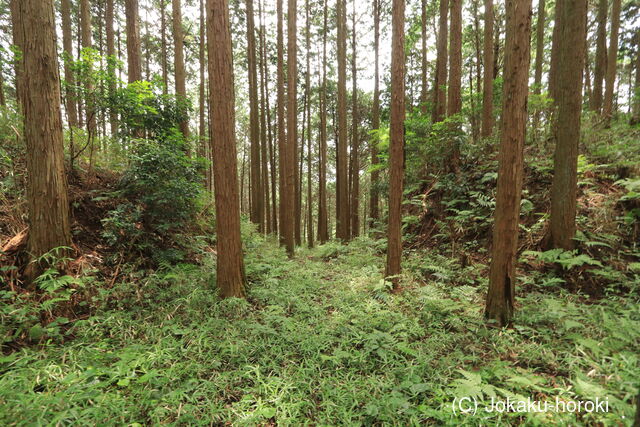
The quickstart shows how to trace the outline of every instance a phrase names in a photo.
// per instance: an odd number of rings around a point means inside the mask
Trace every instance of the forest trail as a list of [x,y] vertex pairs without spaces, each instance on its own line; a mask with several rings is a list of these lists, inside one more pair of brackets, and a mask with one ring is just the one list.
[[[383,259],[378,242],[361,237],[347,246],[331,243],[312,250],[300,250],[294,260],[289,260],[273,240],[253,235],[246,245],[246,272],[250,283],[248,299],[219,299],[213,286],[213,260],[205,261],[204,266],[184,265],[158,271],[146,279],[114,285],[104,305],[88,320],[77,320],[68,332],[74,339],[63,343],[52,341],[23,349],[1,358],[0,401],[5,403],[3,425],[29,414],[23,422],[145,424],[171,423],[198,424],[292,425],[310,422],[328,426],[377,422],[402,425],[461,423],[451,409],[452,400],[463,395],[536,396],[543,398],[607,395],[614,410],[605,414],[584,414],[585,421],[615,422],[632,416],[634,408],[620,400],[632,390],[633,367],[637,365],[640,336],[640,307],[622,298],[584,304],[579,297],[561,291],[543,294],[532,288],[519,301],[518,326],[498,334],[485,324],[482,314],[487,268],[478,264],[462,268],[456,261],[427,251],[410,254],[405,261],[404,292],[391,295],[382,279]],[[570,420],[567,414],[509,414],[512,422],[534,418],[556,423]],[[469,424],[488,420],[470,415]],[[606,375],[606,390],[597,380]]]

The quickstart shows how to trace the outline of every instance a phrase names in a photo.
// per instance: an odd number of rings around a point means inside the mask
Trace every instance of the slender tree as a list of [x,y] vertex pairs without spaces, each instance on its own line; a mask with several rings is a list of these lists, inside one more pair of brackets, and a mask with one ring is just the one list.
[[[286,178],[289,193],[292,197],[292,206],[294,210],[294,221],[295,241],[299,243],[300,229],[300,222],[298,218],[300,214],[299,195],[299,186],[297,169],[298,165],[297,142],[297,41],[297,0],[288,0],[287,27],[287,128],[288,169]],[[292,256],[294,252],[294,247],[287,245],[288,256]]]
[[[374,90],[372,108],[372,128],[379,131],[380,123],[379,64],[380,15],[380,0],[373,0],[374,24]],[[378,155],[378,145],[379,139],[377,135],[373,135],[370,140],[371,148],[371,164],[373,169],[371,176],[369,208],[370,226],[372,227],[379,218],[379,193],[378,189],[379,173],[377,166],[379,162]]]
[[323,43],[322,66],[322,78],[320,91],[319,136],[319,168],[318,205],[318,239],[321,244],[325,243],[329,240],[328,223],[327,191],[326,186],[327,162],[327,107],[326,92],[327,88],[326,81],[327,55],[328,9],[327,0],[324,0],[323,11]]
[[558,95],[557,108],[557,119],[554,125],[555,153],[554,158],[554,172],[551,192],[550,243],[553,248],[573,249],[576,229],[575,218],[576,214],[578,149],[580,136],[583,74],[585,57],[587,0],[561,0],[556,2],[556,16],[560,16],[559,47],[560,59],[559,59],[556,91]]
[[483,101],[482,124],[481,137],[490,137],[493,131],[493,83],[494,71],[493,66],[494,62],[493,41],[493,33],[494,13],[492,0],[484,0],[484,33],[483,48],[484,52],[483,59],[484,66],[483,83]]
[[550,63],[548,82],[548,89],[550,97],[552,98],[554,102],[558,99],[558,95],[556,91],[557,85],[557,78],[560,56],[560,30],[562,17],[558,15],[557,2],[554,14],[554,24],[552,36],[552,41]]
[[392,29],[391,97],[390,137],[389,190],[388,240],[386,268],[385,275],[392,283],[395,290],[399,285],[399,275],[401,271],[402,242],[401,233],[401,215],[404,173],[404,130],[405,108],[405,84],[404,79],[405,71],[404,34],[404,18],[405,4],[404,0],[393,0]]
[[307,216],[307,244],[310,249],[314,246],[313,215],[312,190],[312,176],[311,159],[312,155],[311,148],[311,135],[312,131],[311,126],[311,77],[310,54],[310,30],[311,26],[310,15],[310,7],[309,0],[305,0],[306,29],[305,34],[306,64],[305,95],[307,112],[306,113],[307,163]]
[[[108,87],[110,96],[114,96],[117,87],[116,80],[116,55],[115,36],[114,25],[115,7],[114,0],[106,0],[106,6],[105,15],[106,27],[107,59],[107,71],[109,76]],[[112,135],[118,132],[118,118],[116,112],[111,110],[109,117],[111,132]]]
[[593,111],[600,112],[602,108],[603,96],[603,86],[604,78],[607,67],[607,49],[606,44],[607,28],[608,0],[598,0],[598,5],[596,21],[597,22],[595,64],[592,95],[590,99],[591,103],[591,108]]
[[250,119],[250,162],[251,184],[250,194],[251,200],[251,209],[250,216],[251,222],[258,225],[260,233],[264,231],[264,213],[261,165],[260,138],[260,123],[258,101],[258,92],[255,37],[254,13],[253,0],[246,0],[247,27],[247,42],[248,76]]
[[168,94],[168,88],[169,84],[168,79],[168,55],[167,51],[166,22],[166,5],[167,0],[160,0],[160,7],[161,29],[161,63],[163,83],[163,94],[166,95]]
[[126,37],[128,65],[128,82],[142,81],[141,50],[139,24],[139,15],[138,0],[125,0],[126,29],[127,39]]
[[338,69],[338,101],[337,109],[338,121],[338,135],[336,159],[337,163],[336,202],[336,237],[343,241],[348,241],[350,237],[349,222],[350,217],[349,202],[347,132],[346,80],[346,0],[337,0],[336,8],[337,16],[337,47]]
[[359,234],[360,223],[359,214],[360,173],[359,144],[359,129],[358,124],[359,120],[358,109],[357,76],[357,59],[356,54],[357,50],[356,29],[356,1],[353,1],[352,26],[352,61],[351,66],[352,70],[352,132],[351,155],[351,171],[350,212],[350,226],[351,238],[356,238]]
[[[447,116],[453,116],[461,112],[462,106],[461,90],[462,70],[462,0],[450,0],[450,35],[449,58],[449,78],[447,108]],[[449,170],[458,173],[460,158],[460,149],[456,138],[450,142],[450,153]]]
[[4,89],[3,62],[2,58],[0,58],[0,106],[4,107],[6,104]]
[[[184,57],[184,33],[182,23],[181,0],[172,0],[173,31],[174,41],[174,58],[176,95],[183,104],[187,102],[186,85],[186,75]],[[184,119],[179,124],[180,130],[184,137],[188,138],[190,134],[188,119]],[[185,109],[183,105],[183,111]]]
[[[62,27],[63,37],[65,90],[65,105],[70,128],[78,127],[77,106],[76,94],[74,90],[75,82],[75,78],[71,64],[73,60],[73,45],[71,11],[71,4],[70,0],[62,0],[61,5]],[[72,149],[70,155],[73,156],[73,151]]]
[[[427,0],[421,0],[421,110],[424,115],[427,111],[428,94],[427,81],[427,69],[428,65],[427,60]],[[374,8],[378,7],[374,2]]]
[[530,53],[530,26],[531,0],[506,0],[506,21],[503,110],[497,191],[489,289],[487,297],[485,317],[502,325],[509,324],[513,315],[515,294],[515,266],[518,237],[521,193],[523,177],[523,156],[527,117],[527,102]]
[[277,113],[277,124],[280,174],[279,175],[280,201],[280,228],[281,244],[285,246],[289,254],[293,256],[294,241],[293,218],[294,195],[289,192],[290,188],[288,180],[289,166],[289,153],[285,125],[285,118],[286,102],[284,86],[284,52],[283,19],[283,0],[277,0]]
[[[536,31],[536,48],[534,74],[534,82],[533,93],[537,95],[541,95],[542,83],[542,71],[544,59],[544,41],[545,29],[546,13],[545,6],[546,8],[545,0],[539,0],[537,12]],[[534,112],[533,125],[534,130],[537,129],[540,117],[540,111]]]
[[[81,40],[83,49],[93,48],[92,33],[91,4],[89,0],[81,0],[80,3]],[[86,124],[91,146],[91,150],[93,151],[93,138],[94,138],[97,126],[97,120],[94,102],[89,94],[85,100],[86,116]],[[85,84],[87,92],[90,93],[94,90],[94,86],[92,82],[92,78],[89,78]]]
[[228,0],[207,0],[207,19],[209,86],[211,111],[210,135],[217,136],[210,139],[212,153],[216,161],[214,165],[214,181],[215,191],[217,247],[217,286],[222,297],[245,297],[245,281],[240,226],[240,209],[238,195],[237,163],[236,156],[234,95],[233,78],[232,45],[229,22]]
[[[32,257],[37,258],[55,248],[71,247],[70,219],[66,177],[64,168],[62,123],[60,102],[61,96],[56,39],[54,4],[53,0],[11,0],[11,11],[14,34],[18,34],[18,47],[21,51],[17,65],[22,72],[18,80],[20,101],[24,120],[24,132],[26,147],[26,164],[28,172],[27,193],[29,225],[28,250]],[[26,272],[27,281],[34,279],[43,266],[31,263]]]
[[259,26],[259,41],[258,62],[260,86],[260,104],[259,108],[260,130],[261,183],[263,191],[261,195],[262,199],[263,209],[264,231],[269,235],[272,231],[272,221],[270,204],[268,158],[267,123],[266,100],[267,96],[266,87],[266,69],[265,64],[267,55],[263,55],[265,48],[265,41],[262,7],[262,1],[259,0],[258,4]]
[[432,114],[432,119],[433,123],[441,121],[444,117],[446,110],[446,93],[447,71],[447,60],[448,22],[449,0],[439,0],[439,27],[437,41],[437,49],[436,66],[434,86],[434,106]]
[[614,105],[614,93],[616,77],[618,49],[620,21],[621,7],[621,0],[613,0],[611,15],[611,25],[610,42],[607,57],[607,64],[605,80],[605,90],[603,104],[603,115],[605,127],[609,127],[612,118]]
[[633,125],[640,123],[640,29],[638,29],[635,36],[636,40],[635,76],[634,89],[632,101],[632,115],[630,120],[630,124]]

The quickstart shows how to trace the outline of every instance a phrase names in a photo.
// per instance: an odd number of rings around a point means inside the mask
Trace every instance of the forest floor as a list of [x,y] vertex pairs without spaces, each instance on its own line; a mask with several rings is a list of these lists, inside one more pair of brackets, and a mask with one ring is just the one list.
[[[409,251],[405,259],[402,292],[390,293],[382,277],[384,243],[360,237],[346,247],[332,242],[311,250],[300,250],[294,260],[288,260],[275,241],[244,230],[249,299],[218,299],[214,285],[215,260],[210,252],[200,265],[184,264],[159,270],[135,281],[132,274],[93,295],[94,313],[61,330],[61,338],[43,340],[0,357],[0,425],[69,424],[138,425],[162,423],[216,425],[381,425],[566,424],[630,425],[635,409],[631,403],[640,380],[640,306],[634,294],[610,293],[606,299],[596,299],[544,283],[522,271],[526,287],[518,289],[517,316],[512,329],[489,328],[482,317],[488,266],[480,264],[465,265],[427,249]],[[604,399],[608,404],[606,412],[487,413],[483,408],[493,397],[555,402]],[[466,396],[480,404],[477,414],[462,414],[454,404]]]

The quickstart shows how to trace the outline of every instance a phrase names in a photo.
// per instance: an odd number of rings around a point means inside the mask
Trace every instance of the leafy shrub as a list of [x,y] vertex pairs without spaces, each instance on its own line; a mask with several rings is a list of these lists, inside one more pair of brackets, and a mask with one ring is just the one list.
[[128,200],[109,213],[103,221],[105,230],[104,235],[110,244],[127,248],[135,247],[144,252],[155,248],[171,246],[166,241],[190,224],[201,207],[201,198],[203,191],[201,180],[203,165],[201,159],[193,159],[186,156],[184,141],[177,130],[173,129],[159,139],[141,141],[135,145],[129,168],[125,172],[120,183],[119,195]]

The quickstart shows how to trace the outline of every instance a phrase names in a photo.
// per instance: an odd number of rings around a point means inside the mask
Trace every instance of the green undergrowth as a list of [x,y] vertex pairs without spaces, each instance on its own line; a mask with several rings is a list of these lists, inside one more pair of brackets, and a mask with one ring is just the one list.
[[[487,270],[483,265],[460,266],[457,262],[430,252],[418,251],[407,254],[402,292],[390,293],[381,273],[384,263],[382,243],[362,238],[346,246],[331,243],[312,250],[301,250],[289,261],[274,240],[255,236],[246,240],[246,272],[250,283],[248,300],[217,298],[215,287],[215,259],[207,258],[202,266],[184,265],[163,269],[133,283],[120,283],[95,295],[96,314],[75,322],[64,340],[42,338],[41,342],[0,357],[0,425],[141,425],[162,424],[185,425],[377,425],[581,424],[630,425],[640,378],[640,308],[637,295],[613,296],[594,302],[581,296],[528,284],[528,293],[518,298],[518,312],[513,329],[488,328],[482,316]],[[609,413],[562,413],[460,414],[451,404],[464,396],[485,404],[496,398],[570,401],[608,399]]]

